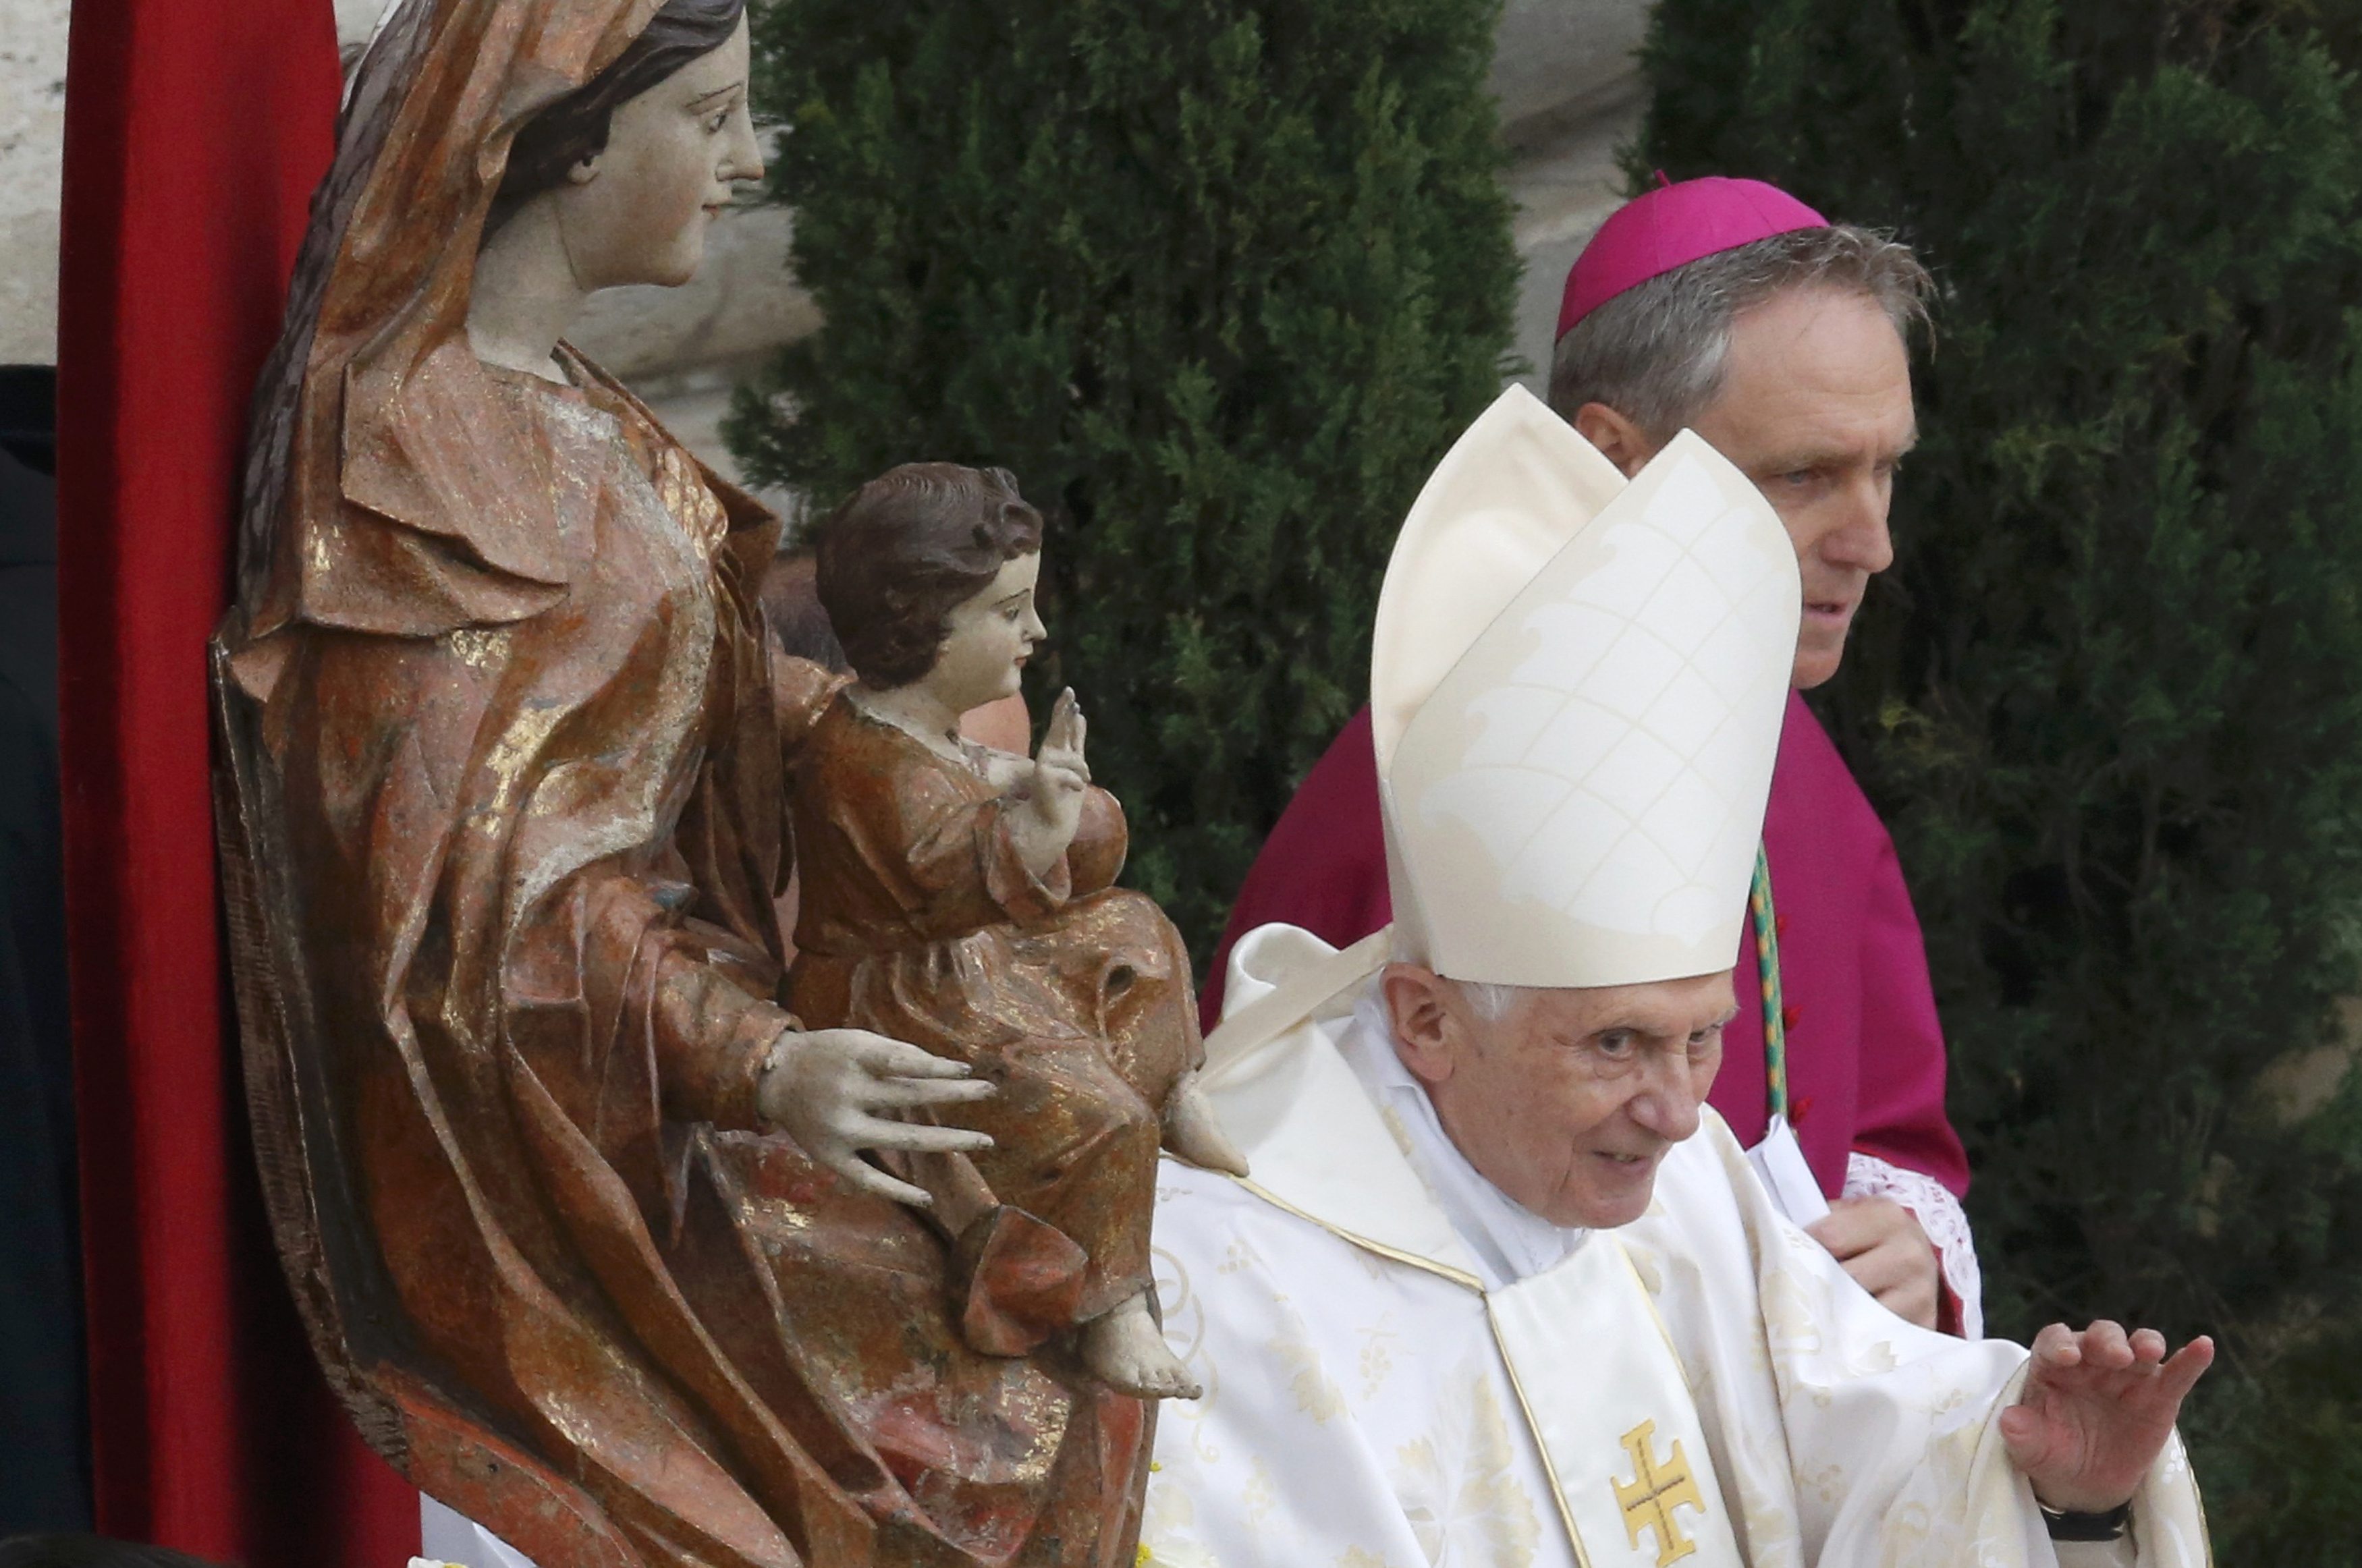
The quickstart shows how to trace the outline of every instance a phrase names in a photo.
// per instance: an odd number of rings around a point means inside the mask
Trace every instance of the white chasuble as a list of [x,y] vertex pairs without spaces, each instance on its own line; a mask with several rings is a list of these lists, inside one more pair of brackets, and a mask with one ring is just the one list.
[[[1878,1306],[1820,1246],[1781,1217],[1718,1117],[1665,1157],[1650,1212],[1615,1232],[1564,1231],[1507,1200],[1450,1147],[1418,1087],[1395,1059],[1371,997],[1384,936],[1340,955],[1292,928],[1268,927],[1240,945],[1226,1028],[1209,1042],[1209,1088],[1253,1168],[1249,1182],[1164,1163],[1155,1224],[1156,1278],[1169,1341],[1205,1385],[1205,1397],[1162,1407],[1142,1540],[1142,1561],[1178,1568],[1975,1568],[2198,1567],[2210,1562],[2196,1491],[2177,1439],[2136,1497],[2129,1541],[2053,1546],[2027,1485],[2006,1459],[1995,1419],[2015,1398],[2025,1352],[2003,1342],[1966,1342],[1919,1330]],[[1263,998],[1266,1028],[1232,1030]]]
[[1623,1249],[1611,1233],[1592,1234],[1562,1264],[1485,1293],[1489,1317],[1528,1425],[1540,1449],[1569,1534],[1591,1568],[1660,1568],[1686,1559],[1703,1568],[1738,1568],[1741,1563],[1689,1389],[1672,1347]]

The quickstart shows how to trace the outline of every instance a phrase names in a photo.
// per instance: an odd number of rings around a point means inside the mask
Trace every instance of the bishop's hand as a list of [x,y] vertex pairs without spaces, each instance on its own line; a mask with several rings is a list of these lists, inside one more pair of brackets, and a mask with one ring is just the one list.
[[1828,1250],[1851,1277],[1890,1310],[1920,1327],[1931,1330],[1937,1327],[1940,1297],[1940,1264],[1935,1249],[1913,1212],[1889,1198],[1838,1198],[1827,1215],[1805,1229]]
[[2056,1511],[2104,1514],[2129,1501],[2169,1436],[2184,1397],[2214,1359],[2213,1342],[2200,1336],[2168,1360],[2163,1335],[2145,1328],[2129,1334],[2115,1322],[2102,1320],[2079,1333],[2057,1322],[2042,1330],[2033,1342],[2031,1363],[2019,1402],[2000,1415],[2001,1434],[2012,1462],[2026,1474],[2039,1501]]
[[758,1112],[814,1160],[858,1190],[922,1208],[933,1202],[927,1191],[889,1175],[860,1157],[863,1150],[911,1152],[973,1152],[992,1147],[993,1139],[979,1132],[894,1119],[892,1112],[973,1102],[996,1093],[994,1085],[971,1078],[968,1066],[935,1056],[916,1046],[855,1028],[781,1034],[757,1088]]

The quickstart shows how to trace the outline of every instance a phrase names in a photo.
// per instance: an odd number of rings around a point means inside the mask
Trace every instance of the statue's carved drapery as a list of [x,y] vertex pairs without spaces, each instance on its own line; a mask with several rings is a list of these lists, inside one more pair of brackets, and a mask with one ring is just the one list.
[[1146,1406],[1106,1392],[1060,1359],[978,1355],[951,1317],[942,1242],[906,1209],[855,1192],[758,1123],[755,1087],[780,1031],[784,757],[833,690],[815,671],[774,666],[754,592],[776,540],[772,519],[691,460],[621,388],[570,354],[566,386],[480,364],[464,332],[475,243],[515,126],[615,56],[654,8],[646,0],[412,0],[362,72],[258,416],[237,604],[217,639],[224,842],[252,1097],[278,1236],[324,1364],[375,1445],[421,1484],[546,1563],[1113,1563],[1130,1553],[1145,1459]]
[[[1185,945],[1171,923],[1144,895],[1111,887],[1125,857],[1127,834],[1120,804],[1103,790],[1087,791],[1076,836],[1046,876],[1027,871],[1009,819],[1023,804],[894,725],[865,714],[848,692],[826,704],[800,758],[790,793],[803,887],[793,999],[810,1026],[858,1025],[969,1064],[999,1090],[992,1099],[962,1110],[959,1123],[994,1135],[991,1152],[914,1161],[957,1171],[912,1173],[939,1194],[934,1212],[955,1227],[986,1203],[1010,1206],[1075,1244],[1063,1268],[1048,1264],[1033,1237],[1011,1247],[1010,1276],[1023,1281],[1019,1303],[958,1278],[971,1342],[1008,1349],[1026,1347],[1149,1288],[1149,1220],[1165,1105],[1178,1080],[1202,1059]],[[960,1235],[962,1258],[982,1264],[997,1251],[982,1232]]]

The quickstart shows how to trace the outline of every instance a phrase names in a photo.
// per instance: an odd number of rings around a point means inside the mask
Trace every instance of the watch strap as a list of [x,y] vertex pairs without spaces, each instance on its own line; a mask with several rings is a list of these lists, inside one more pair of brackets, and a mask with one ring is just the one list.
[[2081,1512],[2055,1509],[2037,1501],[2048,1536],[2053,1541],[2103,1542],[2120,1540],[2127,1529],[2131,1508],[2129,1501],[2105,1512]]

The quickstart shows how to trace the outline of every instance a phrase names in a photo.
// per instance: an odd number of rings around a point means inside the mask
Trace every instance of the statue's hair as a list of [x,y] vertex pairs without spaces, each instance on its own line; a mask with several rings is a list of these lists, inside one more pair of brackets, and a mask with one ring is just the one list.
[[584,85],[539,112],[517,132],[483,231],[488,237],[525,202],[560,183],[573,165],[605,149],[615,109],[729,40],[745,10],[746,0],[666,0],[651,20],[613,61]]
[[1932,280],[1910,247],[1883,233],[1847,225],[1784,233],[1699,259],[1642,282],[1597,306],[1557,340],[1550,382],[1550,406],[1571,424],[1584,404],[1599,403],[1632,420],[1651,441],[1663,442],[1692,424],[1720,391],[1726,373],[1732,323],[1741,313],[1791,289],[1821,288],[1854,293],[1875,302],[1903,335],[1928,324]]
[[1007,561],[1040,550],[1043,520],[1019,494],[1013,476],[999,468],[979,469],[946,463],[904,464],[865,484],[816,529],[816,591],[855,673],[874,689],[889,690],[919,680],[932,668],[946,634],[951,610],[986,589]]

